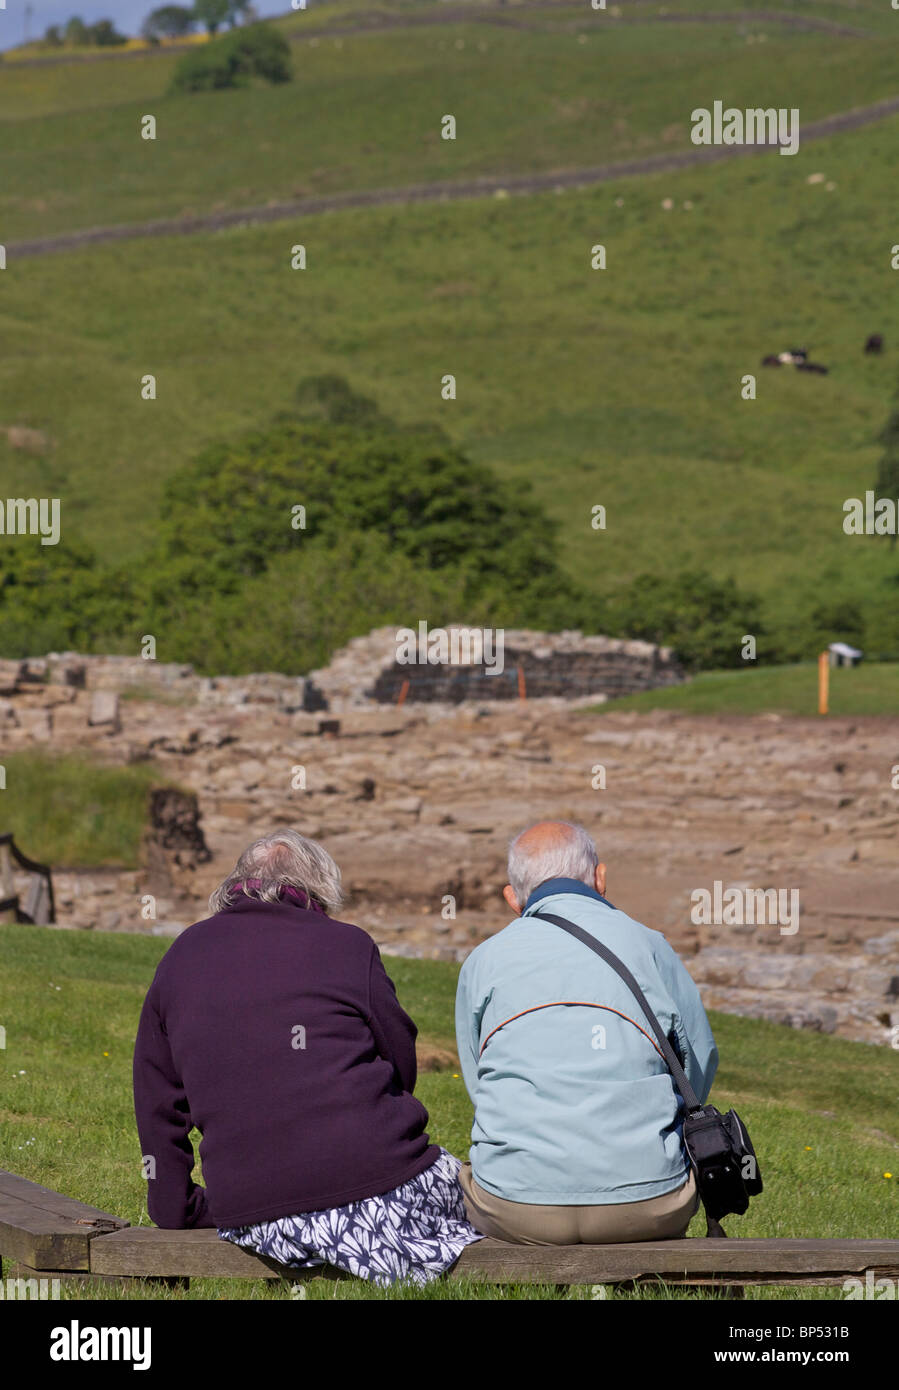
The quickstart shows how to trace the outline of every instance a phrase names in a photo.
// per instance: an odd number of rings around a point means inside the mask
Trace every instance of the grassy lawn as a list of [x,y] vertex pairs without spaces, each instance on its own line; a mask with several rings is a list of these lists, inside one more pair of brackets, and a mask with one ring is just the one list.
[[[769,26],[765,43],[755,43],[753,25],[620,24],[572,8],[568,26],[540,11],[528,17],[535,30],[461,23],[309,42],[294,46],[295,81],[281,86],[176,96],[166,95],[176,54],[28,68],[0,64],[0,221],[4,243],[92,226],[195,214],[319,194],[493,174],[520,174],[601,164],[690,147],[691,111],[719,99],[736,107],[799,107],[803,123],[895,94],[896,38],[848,39]],[[141,118],[149,112],[158,120],[155,142],[140,139]],[[441,139],[441,118],[448,112],[457,118],[457,139]],[[300,32],[307,16],[295,15],[292,26]]]
[[1,793],[2,831],[13,830],[18,847],[29,857],[58,868],[137,867],[141,840],[147,824],[149,790],[164,780],[157,769],[147,762],[125,767],[105,766],[86,756],[51,754],[38,750],[5,755],[6,787]]
[[[791,666],[700,673],[687,684],[614,700],[592,707],[592,712],[647,711],[653,709],[669,709],[691,714],[747,714],[771,713],[817,716],[817,663],[803,663]],[[837,668],[830,670],[829,712],[833,715],[899,714],[899,665],[894,664],[862,665],[853,669]]]
[[[6,1029],[6,1049],[0,1053],[0,1166],[140,1224],[148,1224],[131,1096],[131,1058],[140,1005],[166,943],[156,938],[56,931],[48,928],[4,926],[4,969],[0,989],[0,1022]],[[712,1100],[723,1110],[735,1103],[751,1130],[767,1188],[744,1217],[726,1221],[731,1236],[899,1237],[899,1167],[895,1055],[893,1051],[714,1013],[711,1020],[723,1059]],[[421,1046],[453,1046],[452,1009],[458,967],[448,963],[386,958],[402,1002],[419,1024]],[[465,1157],[472,1111],[460,1077],[451,1071],[422,1073],[416,1090],[431,1115],[430,1138]],[[424,1291],[378,1291],[362,1281],[313,1280],[307,1288],[308,1298],[555,1298],[558,1291],[541,1286],[499,1290],[468,1283],[458,1286],[439,1284]],[[265,1281],[197,1280],[187,1292],[149,1287],[125,1296],[145,1298],[290,1298],[287,1288]],[[747,1289],[748,1298],[841,1297],[840,1289]],[[89,1286],[66,1297],[123,1297],[120,1287]],[[655,1288],[617,1295],[622,1298],[678,1296]],[[573,1288],[567,1297],[590,1297],[588,1289]],[[698,1218],[690,1234],[705,1233]]]

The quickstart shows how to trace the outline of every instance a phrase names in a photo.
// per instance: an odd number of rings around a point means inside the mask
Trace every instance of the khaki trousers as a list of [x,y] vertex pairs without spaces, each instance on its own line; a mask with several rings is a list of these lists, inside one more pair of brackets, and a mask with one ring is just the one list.
[[484,1190],[474,1181],[470,1162],[461,1165],[459,1176],[469,1222],[485,1235],[508,1242],[536,1245],[607,1244],[685,1237],[689,1223],[699,1206],[699,1196],[693,1172],[681,1187],[657,1197],[629,1203],[575,1206],[526,1204],[502,1199]]

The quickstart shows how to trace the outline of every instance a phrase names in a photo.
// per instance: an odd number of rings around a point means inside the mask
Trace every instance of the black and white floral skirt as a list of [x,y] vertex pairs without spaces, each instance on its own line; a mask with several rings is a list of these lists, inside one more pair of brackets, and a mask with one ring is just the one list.
[[425,1171],[393,1191],[336,1208],[296,1215],[239,1228],[219,1228],[219,1237],[293,1268],[308,1268],[326,1263],[384,1287],[404,1278],[421,1286],[445,1273],[466,1246],[484,1237],[467,1220],[459,1177],[460,1161],[441,1147],[439,1158]]

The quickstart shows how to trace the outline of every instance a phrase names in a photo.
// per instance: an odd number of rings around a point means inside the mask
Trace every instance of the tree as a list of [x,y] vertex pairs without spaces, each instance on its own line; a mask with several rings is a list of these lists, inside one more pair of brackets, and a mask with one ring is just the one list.
[[766,634],[760,599],[753,594],[741,593],[732,579],[718,580],[704,572],[685,571],[674,575],[645,573],[638,576],[615,595],[610,605],[610,616],[614,631],[626,636],[672,646],[687,670],[744,667],[741,651],[743,635],[750,634],[758,637]]
[[141,32],[144,37],[150,40],[161,38],[177,38],[186,35],[195,27],[197,20],[193,10],[189,7],[173,4],[168,4],[153,10],[144,21]]
[[228,23],[232,29],[236,27],[240,21],[249,22],[252,6],[249,0],[229,0],[229,6]]
[[231,7],[231,0],[195,0],[193,12],[195,19],[206,27],[207,31],[211,36],[215,35],[220,27],[228,20]]
[[[878,437],[879,442],[884,445],[884,453],[880,461],[875,486],[876,496],[899,499],[899,405],[891,411],[886,424]],[[896,545],[896,536],[895,531],[890,538],[891,549]]]
[[73,16],[66,24],[63,31],[64,40],[66,45],[75,47],[86,46],[89,42],[88,29],[81,17]]
[[111,46],[121,46],[128,42],[127,37],[116,30],[113,20],[107,19],[102,19],[97,21],[87,29],[88,42],[100,47]]
[[214,39],[182,57],[172,74],[171,87],[172,92],[192,92],[232,88],[245,85],[255,76],[273,83],[287,82],[291,79],[290,48],[288,42],[278,31],[265,24],[256,24]]
[[58,25],[51,25],[46,29],[44,37],[44,44],[48,47],[56,48],[62,46],[63,42],[62,34]]

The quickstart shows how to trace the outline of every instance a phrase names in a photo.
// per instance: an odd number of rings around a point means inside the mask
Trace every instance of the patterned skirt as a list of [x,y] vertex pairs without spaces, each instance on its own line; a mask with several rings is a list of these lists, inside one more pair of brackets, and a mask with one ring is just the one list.
[[441,1147],[438,1159],[418,1176],[388,1193],[360,1200],[341,1207],[289,1216],[250,1226],[218,1229],[219,1237],[293,1268],[308,1268],[328,1264],[384,1287],[404,1278],[421,1286],[444,1274],[466,1246],[485,1237],[468,1222],[458,1175],[461,1162]]

